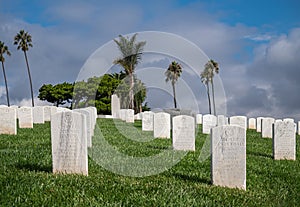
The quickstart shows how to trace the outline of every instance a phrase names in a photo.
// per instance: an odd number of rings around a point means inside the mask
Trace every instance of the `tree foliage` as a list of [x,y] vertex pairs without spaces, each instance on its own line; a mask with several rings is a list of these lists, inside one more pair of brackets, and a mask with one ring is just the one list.
[[2,67],[3,73],[6,89],[7,102],[7,106],[10,106],[9,97],[8,88],[6,75],[5,70],[4,64],[5,60],[4,56],[5,54],[9,56],[11,55],[10,51],[9,51],[7,46],[6,46],[3,41],[2,43],[0,40],[0,60],[2,64]]
[[168,82],[170,81],[171,82],[173,91],[174,107],[177,108],[177,104],[176,95],[175,85],[181,75],[182,71],[182,66],[178,63],[176,61],[172,61],[172,62],[168,67],[165,73],[166,79],[165,81]]

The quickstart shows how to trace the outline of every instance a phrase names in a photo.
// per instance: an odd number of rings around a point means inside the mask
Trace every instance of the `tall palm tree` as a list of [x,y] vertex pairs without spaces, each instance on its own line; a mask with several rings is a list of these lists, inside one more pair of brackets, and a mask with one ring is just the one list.
[[29,65],[26,51],[28,51],[30,46],[31,48],[32,46],[32,39],[31,35],[27,32],[23,31],[25,30],[20,30],[20,31],[14,38],[14,45],[18,45],[17,49],[19,50],[20,48],[24,53],[25,59],[27,67],[30,84],[31,94],[32,102],[32,106],[34,106],[34,102],[33,91],[32,82]]
[[176,93],[175,88],[175,84],[180,76],[181,76],[182,70],[182,66],[178,63],[175,61],[173,61],[169,66],[166,72],[165,71],[166,79],[165,81],[167,82],[171,81],[172,86],[173,90],[174,107],[177,108]]
[[9,99],[8,88],[6,76],[5,69],[4,65],[5,59],[3,55],[6,54],[9,56],[11,55],[10,51],[9,51],[7,46],[2,42],[0,40],[0,61],[2,62],[2,66],[4,78],[6,88],[7,104],[9,107],[10,105]]
[[206,90],[208,98],[209,112],[210,115],[211,113],[211,103],[210,92],[209,85],[210,81],[209,76],[209,71],[205,68],[201,73],[201,75],[200,73],[202,83],[204,83],[206,87]]
[[115,60],[114,61],[113,63],[119,65],[124,68],[126,75],[128,75],[130,80],[129,99],[129,107],[127,108],[134,109],[134,94],[133,90],[134,86],[134,76],[135,69],[140,60],[141,60],[142,54],[143,49],[146,43],[145,41],[137,42],[136,43],[136,38],[137,34],[136,32],[129,40],[129,37],[124,37],[121,35],[119,35],[119,40],[114,39],[114,41],[117,45],[122,55],[122,57]]
[[210,113],[211,115],[211,108],[209,92],[209,83],[211,84],[212,88],[212,97],[213,101],[214,115],[216,115],[215,101],[214,88],[214,84],[213,80],[215,72],[217,75],[219,72],[219,68],[218,63],[211,59],[205,65],[204,71],[201,74],[200,73],[202,82],[206,85],[209,102]]

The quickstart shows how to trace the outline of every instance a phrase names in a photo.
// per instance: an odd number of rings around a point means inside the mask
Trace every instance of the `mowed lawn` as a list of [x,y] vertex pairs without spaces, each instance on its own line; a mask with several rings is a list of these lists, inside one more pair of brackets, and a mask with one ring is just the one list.
[[[119,175],[103,168],[98,161],[97,153],[101,154],[101,139],[103,139],[117,151],[131,157],[150,157],[172,148],[172,143],[170,139],[152,139],[152,132],[142,132],[140,120],[133,124],[127,124],[117,120],[107,119],[98,119],[93,140],[94,146],[89,152],[89,176],[75,175],[62,175],[52,174],[51,140],[50,133],[50,123],[35,125],[33,129],[18,129],[18,135],[14,136],[8,135],[0,135],[0,206],[300,206],[300,157],[299,138],[297,134],[297,161],[275,161],[272,157],[272,139],[262,139],[259,134],[252,130],[247,131],[247,191],[214,186],[211,183],[210,158],[205,157],[205,149],[209,149],[209,136],[201,134],[201,126],[198,127],[196,139],[196,151],[187,153],[179,163],[159,174],[142,177],[134,177]],[[105,163],[114,162],[113,157],[105,156]],[[201,149],[205,142],[205,147]]]

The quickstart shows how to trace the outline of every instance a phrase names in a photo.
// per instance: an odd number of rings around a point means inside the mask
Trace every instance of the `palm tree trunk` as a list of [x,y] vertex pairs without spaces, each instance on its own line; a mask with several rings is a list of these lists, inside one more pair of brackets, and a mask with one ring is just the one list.
[[33,92],[32,81],[31,77],[30,70],[27,57],[26,51],[24,51],[25,58],[28,72],[29,79],[30,83],[31,95],[32,103],[32,107],[34,107],[34,101]]
[[9,99],[8,88],[6,76],[4,65],[4,63],[2,60],[2,65],[3,73],[5,82],[6,90],[7,102],[8,108],[10,105]]
[[129,109],[134,109],[134,95],[133,91],[134,85],[133,73],[131,71],[130,76],[130,84],[129,99],[130,97]]
[[207,88],[206,86],[208,98],[209,110],[209,114],[211,114],[211,100],[210,99],[209,86],[207,82]]
[[175,89],[175,83],[172,82],[173,93],[174,103],[174,107],[177,108],[176,94]]
[[213,79],[211,80],[212,88],[212,96],[213,102],[214,114],[216,117],[216,110],[215,105],[215,101],[214,88]]

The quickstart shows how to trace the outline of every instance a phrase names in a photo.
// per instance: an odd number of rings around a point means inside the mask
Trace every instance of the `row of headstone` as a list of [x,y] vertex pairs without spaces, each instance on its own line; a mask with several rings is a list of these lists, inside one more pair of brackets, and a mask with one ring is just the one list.
[[52,159],[53,173],[78,174],[88,175],[88,147],[92,147],[92,138],[96,124],[97,116],[97,111],[95,107],[86,107],[88,108],[83,108],[66,111],[59,111],[51,116],[51,132],[52,154]]

